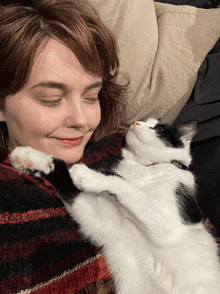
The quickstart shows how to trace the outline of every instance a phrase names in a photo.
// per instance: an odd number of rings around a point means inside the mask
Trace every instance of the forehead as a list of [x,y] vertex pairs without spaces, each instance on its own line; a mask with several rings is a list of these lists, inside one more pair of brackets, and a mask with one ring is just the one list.
[[149,127],[155,127],[156,124],[158,124],[158,120],[157,120],[153,118],[149,118],[145,123],[146,126]]
[[61,42],[57,40],[51,38],[42,44],[38,49],[33,62],[28,81],[29,86],[32,87],[37,83],[41,83],[47,81],[51,81],[68,85],[72,85],[76,83],[80,85],[81,82],[89,84],[94,83],[94,81],[101,80],[101,79],[85,70],[79,61],[76,55],[65,45]]

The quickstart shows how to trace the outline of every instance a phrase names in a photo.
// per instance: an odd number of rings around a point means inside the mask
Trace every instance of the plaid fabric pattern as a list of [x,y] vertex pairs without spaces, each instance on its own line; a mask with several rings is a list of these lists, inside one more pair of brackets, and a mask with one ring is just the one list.
[[[82,237],[77,231],[78,226],[69,216],[65,210],[61,201],[57,196],[51,184],[45,179],[36,179],[28,175],[23,174],[13,168],[9,158],[0,165],[0,293],[4,294],[15,293],[31,293],[38,294],[51,293],[55,294],[92,293],[107,294],[114,293],[112,280],[103,256],[100,251]],[[114,162],[120,156],[120,152],[123,140],[123,136],[118,134],[109,138],[101,140],[99,143],[91,145],[87,148],[83,161],[89,166],[96,167]]]

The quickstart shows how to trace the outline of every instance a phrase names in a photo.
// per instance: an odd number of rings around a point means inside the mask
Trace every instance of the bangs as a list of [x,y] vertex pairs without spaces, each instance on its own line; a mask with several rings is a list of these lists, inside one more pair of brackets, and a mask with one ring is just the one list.
[[71,19],[69,19],[67,14],[65,21],[62,22],[57,19],[56,20],[50,19],[43,20],[42,24],[42,28],[47,31],[49,35],[61,41],[75,54],[86,71],[96,76],[102,77],[104,81],[109,79],[109,73],[114,77],[118,67],[118,61],[116,44],[110,31],[103,25],[98,16],[99,15],[93,13],[92,16],[87,15],[87,19],[84,15],[71,14]]
[[62,37],[56,34],[50,36],[53,37],[59,41],[62,41],[64,45],[68,47],[76,56],[83,67],[86,71],[96,76],[102,77],[104,69],[103,68],[101,59],[99,55],[98,49],[91,33],[85,25],[82,31],[82,28],[75,25],[74,28],[70,29],[58,23],[54,22],[54,23],[50,25],[54,26],[49,31],[53,32],[55,28],[57,30],[55,31],[62,30]]
[[0,74],[1,82],[0,96],[3,97],[18,92],[26,83],[29,77],[30,71],[37,51],[46,40],[53,38],[61,42],[69,48],[77,57],[85,70],[95,76],[101,77],[104,83],[108,82],[117,75],[118,67],[118,62],[117,51],[115,41],[111,33],[102,23],[96,12],[90,6],[86,5],[87,9],[83,6],[83,2],[61,1],[56,3],[56,5],[52,5],[52,1],[47,1],[45,5],[41,5],[39,0],[37,7],[31,7],[9,6],[5,8],[5,12],[2,17],[2,23],[0,41],[4,48],[0,54],[1,68]]

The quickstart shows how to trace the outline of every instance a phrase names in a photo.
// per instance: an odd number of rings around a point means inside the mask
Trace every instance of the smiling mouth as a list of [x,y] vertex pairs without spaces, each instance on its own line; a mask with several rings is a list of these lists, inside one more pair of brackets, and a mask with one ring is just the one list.
[[57,138],[57,140],[63,144],[64,144],[68,145],[73,146],[77,145],[81,143],[83,139],[83,136],[77,138],[65,139]]

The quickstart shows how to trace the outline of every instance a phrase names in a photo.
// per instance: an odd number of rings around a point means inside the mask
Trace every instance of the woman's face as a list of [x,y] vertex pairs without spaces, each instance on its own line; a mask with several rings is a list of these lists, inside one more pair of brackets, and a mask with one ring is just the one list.
[[18,146],[30,146],[38,150],[52,155],[63,160],[68,164],[76,162],[82,157],[85,146],[100,122],[101,116],[98,94],[102,85],[102,79],[85,71],[74,54],[64,45],[60,42],[54,39],[50,39],[41,49],[36,56],[30,75],[29,79],[25,87],[16,94],[6,97],[4,110],[0,114],[0,119],[6,121],[9,134],[9,149],[12,150]]

